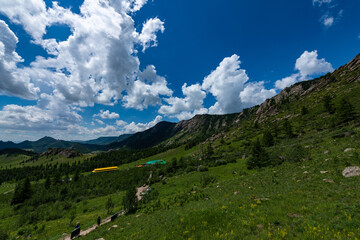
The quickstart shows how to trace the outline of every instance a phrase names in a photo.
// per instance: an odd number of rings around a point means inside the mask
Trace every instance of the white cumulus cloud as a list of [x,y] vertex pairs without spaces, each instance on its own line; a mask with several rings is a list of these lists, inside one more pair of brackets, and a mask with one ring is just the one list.
[[163,33],[165,29],[164,24],[165,23],[156,17],[148,20],[143,24],[143,26],[141,34],[139,35],[139,39],[143,47],[143,53],[148,47],[153,46],[157,46],[157,36],[156,34],[159,30]]
[[158,123],[162,121],[163,117],[159,115],[155,117],[155,119],[148,123],[138,123],[132,122],[129,124],[122,127],[122,132],[125,133],[132,133],[141,132],[146,130],[154,126]]
[[230,57],[224,58],[217,68],[206,77],[204,78],[202,86],[203,89],[209,92],[216,98],[217,102],[211,108],[210,106],[209,112],[213,114],[218,114],[238,112],[243,108],[241,100],[239,94],[244,87],[244,85],[249,79],[249,78],[244,69],[240,69],[240,63],[239,56],[234,54]]
[[119,118],[119,114],[115,113],[116,112],[111,112],[108,110],[100,110],[100,113],[92,115],[95,117],[98,116],[102,118],[103,119],[117,119]]
[[16,53],[16,46],[18,42],[18,39],[14,33],[10,30],[8,26],[4,21],[0,20],[0,93],[20,97],[26,99],[36,99],[40,88],[35,87],[33,83],[27,74],[23,71],[19,71],[16,65],[24,60]]
[[275,86],[279,89],[282,89],[300,81],[307,80],[312,77],[320,74],[324,74],[330,72],[334,70],[331,63],[327,62],[324,58],[319,59],[317,50],[315,50],[310,52],[306,51],[296,60],[295,68],[298,72],[291,75],[275,82]]
[[176,117],[180,120],[186,119],[190,118],[196,114],[201,113],[207,113],[207,109],[204,109],[203,103],[206,96],[206,92],[202,89],[200,84],[189,85],[188,87],[186,83],[182,86],[182,92],[185,97],[183,98],[174,97],[163,99],[170,105],[162,105],[158,112],[166,116]]
[[[61,6],[55,0],[49,8],[43,0],[0,0],[0,13],[8,17],[11,22],[22,26],[32,39],[32,43],[40,46],[50,55],[46,57],[37,56],[35,60],[25,67],[19,65],[23,60],[16,52],[17,38],[6,23],[0,20],[0,93],[30,99],[37,100],[37,104],[33,106],[15,106],[5,108],[0,112],[2,119],[0,126],[5,126],[6,121],[12,122],[12,128],[30,129],[37,122],[36,113],[45,118],[43,122],[48,124],[40,125],[44,131],[54,129],[73,129],[74,133],[81,133],[93,136],[93,131],[79,124],[80,115],[82,108],[96,104],[114,105],[119,103],[128,108],[144,109],[151,105],[160,104],[163,96],[171,96],[172,92],[167,86],[166,78],[157,75],[154,66],[148,66],[145,70],[140,70],[140,62],[137,49],[142,47],[144,52],[149,47],[157,46],[157,32],[164,32],[164,22],[157,18],[150,18],[143,25],[141,32],[136,31],[133,13],[140,10],[148,0],[84,0],[81,6],[79,14]],[[46,32],[49,27],[59,25],[69,26],[71,33],[64,41],[45,37]],[[115,119],[119,118],[118,114],[104,111],[98,116],[104,119]],[[115,133],[112,128],[105,126],[104,131]],[[18,118],[11,117],[18,111],[22,111]]]

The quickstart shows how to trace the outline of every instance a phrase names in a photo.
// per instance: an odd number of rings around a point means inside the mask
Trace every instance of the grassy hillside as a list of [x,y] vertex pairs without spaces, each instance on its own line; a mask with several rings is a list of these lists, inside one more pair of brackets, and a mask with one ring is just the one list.
[[[336,71],[321,78],[297,84],[284,90],[278,95],[260,105],[239,114],[220,116],[199,116],[181,123],[183,127],[156,147],[132,152],[124,150],[103,153],[86,162],[90,167],[96,161],[107,163],[119,163],[119,172],[97,174],[79,173],[86,165],[76,165],[76,171],[63,174],[67,168],[60,168],[49,175],[43,170],[44,178],[30,184],[31,193],[27,195],[25,179],[17,183],[19,195],[14,204],[15,181],[3,183],[0,187],[0,230],[11,239],[26,239],[29,235],[38,239],[60,239],[72,232],[74,223],[80,222],[83,229],[92,226],[99,215],[103,218],[128,207],[132,189],[148,183],[153,190],[135,205],[136,212],[121,216],[114,222],[102,226],[82,239],[220,239],[356,239],[360,234],[360,218],[358,214],[360,193],[359,177],[345,178],[342,173],[346,166],[360,166],[360,71],[360,55],[355,60]],[[135,168],[137,164],[155,159],[167,160],[167,165],[142,168]],[[69,181],[69,176],[75,180]]]

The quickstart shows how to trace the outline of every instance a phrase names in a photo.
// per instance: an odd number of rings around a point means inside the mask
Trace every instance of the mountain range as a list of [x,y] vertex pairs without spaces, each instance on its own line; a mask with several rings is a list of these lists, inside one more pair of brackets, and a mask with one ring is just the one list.
[[189,144],[213,137],[229,128],[236,126],[243,118],[253,117],[255,122],[263,122],[266,120],[278,115],[283,105],[290,102],[298,102],[304,99],[312,96],[316,98],[321,96],[330,95],[333,97],[341,92],[336,92],[336,89],[340,89],[340,85],[350,85],[344,90],[349,91],[353,88],[352,84],[358,82],[360,78],[360,53],[353,60],[333,72],[316,79],[300,82],[284,89],[280,93],[273,97],[264,101],[261,105],[246,109],[239,113],[220,115],[196,115],[192,119],[181,121],[177,123],[163,121],[151,128],[142,132],[111,137],[101,137],[96,139],[85,141],[69,141],[59,140],[49,137],[45,137],[35,141],[26,141],[19,143],[0,141],[0,149],[11,148],[16,148],[30,150],[40,153],[45,151],[49,148],[71,148],[80,152],[90,152],[96,150],[106,151],[111,149],[124,148],[138,149],[152,147],[156,145],[169,146],[177,146],[183,144]]

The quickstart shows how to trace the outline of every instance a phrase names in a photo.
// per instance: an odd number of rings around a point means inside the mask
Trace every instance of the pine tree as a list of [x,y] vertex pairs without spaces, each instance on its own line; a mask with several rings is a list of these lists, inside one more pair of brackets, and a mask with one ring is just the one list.
[[304,106],[302,106],[301,113],[301,115],[305,115],[309,113],[309,110]]
[[51,184],[51,181],[49,176],[47,176],[46,180],[44,185],[45,189],[49,189]]
[[287,138],[291,138],[295,136],[294,135],[291,124],[290,123],[288,120],[289,119],[285,119],[283,126],[284,131]]
[[80,175],[79,170],[76,170],[74,177],[74,181],[76,182],[79,181]]
[[254,142],[252,147],[251,150],[252,154],[250,158],[248,159],[247,164],[247,168],[249,169],[260,168],[268,166],[271,164],[269,156],[265,150],[262,147],[258,138],[257,141]]
[[123,202],[125,213],[128,214],[135,213],[137,209],[137,202],[138,202],[136,194],[137,190],[135,187],[134,187],[127,190],[126,194],[123,198]]
[[339,123],[345,123],[350,121],[354,119],[355,117],[355,115],[354,108],[351,103],[344,98],[342,98],[340,102],[339,107],[337,113],[337,118]]
[[265,131],[263,137],[262,141],[264,146],[267,147],[269,147],[274,145],[274,139],[272,135],[269,131]]
[[326,95],[323,100],[325,109],[328,113],[333,114],[335,111],[335,109],[330,96],[328,95]]
[[17,184],[15,189],[13,197],[11,203],[11,205],[22,203],[26,200],[30,198],[32,193],[31,186],[31,184],[29,178],[27,178],[22,181],[22,182]]

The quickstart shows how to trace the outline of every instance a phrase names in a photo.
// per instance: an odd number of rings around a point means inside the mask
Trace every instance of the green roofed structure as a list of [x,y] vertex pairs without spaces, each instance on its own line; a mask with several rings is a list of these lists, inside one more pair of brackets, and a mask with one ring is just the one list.
[[154,160],[147,162],[144,164],[149,165],[162,164],[166,164],[166,161],[162,160]]

